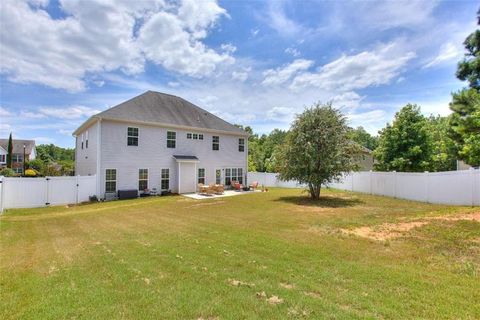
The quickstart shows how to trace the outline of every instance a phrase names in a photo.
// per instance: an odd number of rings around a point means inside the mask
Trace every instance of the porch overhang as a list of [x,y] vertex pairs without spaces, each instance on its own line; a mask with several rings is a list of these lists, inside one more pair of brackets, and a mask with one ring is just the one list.
[[193,163],[198,163],[199,161],[199,160],[196,156],[182,155],[173,155],[173,157],[176,161],[178,163],[182,163],[186,162]]

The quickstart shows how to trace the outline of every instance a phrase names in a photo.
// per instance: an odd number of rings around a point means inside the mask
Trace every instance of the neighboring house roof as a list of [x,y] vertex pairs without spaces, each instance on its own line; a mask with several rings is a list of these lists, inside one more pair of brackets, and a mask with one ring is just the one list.
[[[24,150],[23,147],[25,144],[25,153],[27,154],[31,154],[33,149],[35,148],[35,141],[33,140],[26,140],[12,139],[13,147],[13,151],[11,152],[18,154],[23,154]],[[8,152],[8,140],[10,139],[0,139],[0,146]]]
[[179,97],[173,95],[152,91],[148,91],[140,95],[107,110],[95,115],[74,132],[74,135],[91,120],[96,118],[114,120],[156,124],[178,127],[185,127],[197,129],[208,129],[244,135],[248,135],[245,131],[227,122],[207,111]]

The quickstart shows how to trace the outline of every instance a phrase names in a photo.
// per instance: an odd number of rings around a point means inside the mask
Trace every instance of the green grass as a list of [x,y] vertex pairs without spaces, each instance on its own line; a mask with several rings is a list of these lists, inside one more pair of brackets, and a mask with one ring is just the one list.
[[[310,202],[299,190],[274,189],[267,192],[227,198],[198,201],[176,196],[113,202],[67,207],[9,210],[0,218],[0,319],[7,319],[256,319],[278,319],[299,318],[322,319],[435,319],[480,319],[480,223],[476,221],[458,221],[436,220],[407,232],[401,237],[382,242],[347,234],[340,230],[402,222],[435,216],[446,216],[479,212],[478,208],[441,206],[338,191],[322,191],[324,196],[320,202]],[[255,294],[264,291],[268,297],[275,295],[284,301],[274,306]],[[235,286],[229,283],[233,278],[252,285]]]

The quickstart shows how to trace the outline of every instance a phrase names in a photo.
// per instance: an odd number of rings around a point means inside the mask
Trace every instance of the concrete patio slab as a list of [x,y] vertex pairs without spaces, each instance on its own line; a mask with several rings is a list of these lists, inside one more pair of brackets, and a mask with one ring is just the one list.
[[235,196],[240,195],[251,194],[255,192],[261,192],[261,190],[249,191],[242,191],[226,190],[223,194],[219,195],[206,195],[195,193],[183,194],[181,195],[189,198],[198,200],[219,198]]

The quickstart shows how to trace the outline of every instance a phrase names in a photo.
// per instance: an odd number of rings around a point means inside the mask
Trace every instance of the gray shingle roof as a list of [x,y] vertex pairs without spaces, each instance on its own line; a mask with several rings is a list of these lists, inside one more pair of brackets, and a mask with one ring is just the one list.
[[96,115],[94,117],[117,120],[157,123],[168,125],[210,129],[224,131],[241,134],[247,134],[243,130],[229,123],[201,108],[177,96],[167,94],[153,91],[148,91],[140,95]]
[[[31,154],[32,150],[33,149],[35,145],[35,141],[33,140],[26,140],[12,139],[13,147],[13,151],[11,152],[18,154],[23,154],[24,150],[23,149],[24,143],[26,147],[25,150],[26,155],[27,154]],[[10,139],[0,139],[0,146],[7,151],[8,151],[8,140]]]

